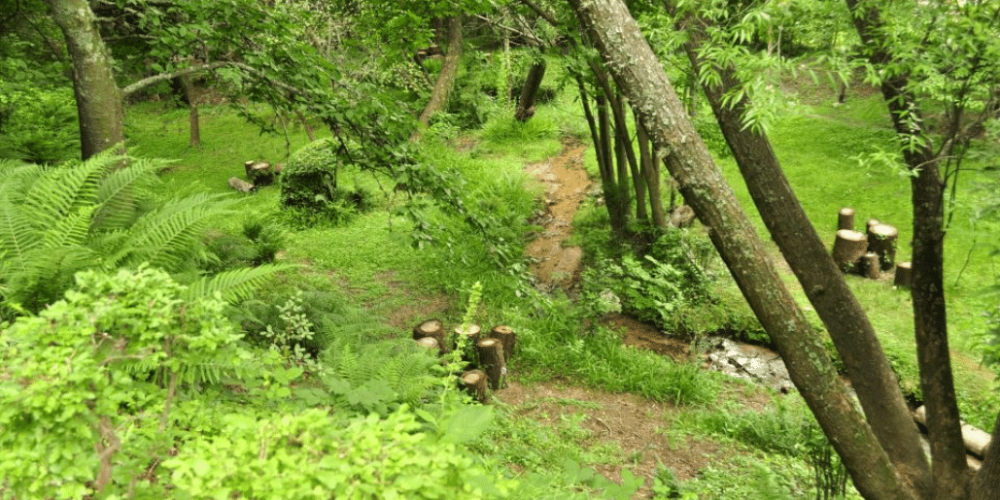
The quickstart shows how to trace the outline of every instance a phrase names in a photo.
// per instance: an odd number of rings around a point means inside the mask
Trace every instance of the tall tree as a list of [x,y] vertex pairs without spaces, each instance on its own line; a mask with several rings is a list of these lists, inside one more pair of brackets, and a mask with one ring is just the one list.
[[590,33],[618,84],[630,98],[660,157],[664,159],[685,198],[703,223],[712,228],[709,234],[748,302],[774,342],[787,365],[792,379],[846,465],[860,492],[868,498],[893,499],[915,498],[899,478],[871,428],[854,407],[823,348],[819,335],[808,323],[765,253],[764,246],[694,128],[656,57],[621,0],[569,0],[585,29]]
[[447,47],[443,65],[433,88],[430,99],[420,115],[419,121],[425,125],[429,124],[430,119],[433,114],[441,110],[447,105],[448,99],[458,73],[458,69],[462,51],[462,17],[459,13],[447,19]]
[[124,140],[124,109],[123,96],[114,79],[111,56],[97,28],[95,16],[86,0],[46,0],[54,20],[63,32],[72,62],[74,91],[76,97],[80,126],[82,158],[86,159]]
[[[765,132],[756,127],[746,127],[745,119],[752,104],[731,62],[715,63],[710,55],[719,51],[712,50],[705,30],[716,23],[689,10],[678,13],[674,2],[666,0],[667,9],[675,17],[678,29],[686,31],[684,49],[699,79],[725,138],[739,167],[752,198],[768,230],[830,334],[844,364],[870,425],[900,474],[906,477],[918,498],[927,498],[930,492],[930,470],[919,439],[919,432],[909,412],[897,381],[869,319],[813,227],[784,174]],[[734,95],[743,96],[736,99],[726,99]]]

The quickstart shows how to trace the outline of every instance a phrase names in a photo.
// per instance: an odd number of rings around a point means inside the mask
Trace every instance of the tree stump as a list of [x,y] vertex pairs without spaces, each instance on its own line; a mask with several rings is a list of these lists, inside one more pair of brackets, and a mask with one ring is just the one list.
[[881,269],[886,270],[891,269],[895,263],[896,246],[898,238],[898,230],[891,225],[878,223],[880,224],[869,225],[867,233],[868,243],[868,251],[878,254]]
[[274,172],[270,164],[266,162],[247,161],[245,164],[245,170],[247,179],[256,185],[267,185],[272,183],[274,179]]
[[866,228],[870,229],[872,227],[881,223],[876,219],[869,219],[866,223]]
[[449,346],[445,338],[445,331],[443,327],[443,323],[438,319],[433,319],[422,322],[413,329],[413,337],[416,341],[426,337],[434,338],[437,342],[442,353],[450,352]]
[[480,364],[488,376],[491,388],[495,390],[499,389],[502,380],[506,372],[506,364],[503,350],[503,346],[500,340],[496,339],[482,339],[476,345]]
[[462,388],[477,401],[484,404],[488,402],[487,383],[487,375],[483,370],[476,369],[465,372],[460,377]]
[[867,238],[865,233],[846,229],[837,231],[836,238],[832,253],[833,258],[838,267],[845,272],[857,271],[858,265],[858,260],[867,252]]
[[911,262],[899,262],[897,266],[894,281],[894,285],[903,288],[908,288],[911,286],[912,266]]
[[465,339],[465,345],[471,346],[475,346],[480,339],[482,328],[477,324],[469,324],[464,331],[461,326],[454,328],[454,335],[460,339]]
[[838,214],[838,230],[854,230],[855,210],[849,207],[843,207]]
[[232,188],[243,193],[248,193],[252,191],[255,187],[254,185],[236,177],[231,177],[228,182],[228,185]]
[[873,252],[867,252],[861,259],[860,271],[863,272],[864,276],[870,279],[876,280],[880,278],[881,274],[880,258],[878,254]]
[[489,337],[497,339],[501,341],[505,355],[505,360],[508,360],[512,358],[516,342],[516,333],[509,327],[505,325],[497,325],[491,329]]
[[429,349],[434,349],[440,353],[441,347],[437,339],[433,337],[424,337],[416,341],[419,346]]

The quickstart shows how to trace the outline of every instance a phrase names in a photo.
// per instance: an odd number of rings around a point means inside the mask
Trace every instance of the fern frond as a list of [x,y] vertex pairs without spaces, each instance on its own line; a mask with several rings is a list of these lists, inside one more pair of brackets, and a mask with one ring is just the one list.
[[200,247],[203,233],[212,218],[233,213],[232,206],[240,201],[221,194],[207,194],[203,193],[166,202],[155,211],[141,217],[131,228],[128,244],[134,251],[127,260],[132,264],[147,262],[152,266],[172,270],[178,270],[189,256],[193,256],[193,250]]
[[269,264],[251,268],[243,268],[225,271],[212,276],[202,278],[188,285],[188,289],[183,294],[185,299],[192,300],[203,297],[207,297],[219,293],[225,301],[233,303],[249,299],[257,289],[269,279],[279,272],[290,269],[295,266],[282,264]]
[[9,258],[22,260],[27,253],[40,246],[43,240],[40,232],[36,230],[32,220],[25,213],[20,204],[14,199],[15,194],[10,192],[0,193],[0,253],[4,253]]
[[92,217],[96,207],[92,206],[87,206],[78,209],[60,221],[53,227],[44,233],[43,247],[51,249],[66,246],[78,246],[84,244],[90,230]]
[[23,305],[26,309],[37,311],[60,298],[66,289],[72,285],[75,273],[87,268],[94,267],[101,258],[89,248],[81,246],[66,246],[57,248],[38,248],[25,254],[23,258],[12,261],[7,278],[10,285],[10,294],[4,297],[5,302],[13,302]]
[[104,178],[99,184],[96,195],[96,203],[101,204],[94,218],[100,229],[123,227],[131,222],[135,209],[133,189],[137,183],[147,181],[158,180],[155,174],[167,161],[161,160],[139,159],[133,161],[128,167],[116,170]]
[[126,158],[105,151],[75,166],[66,166],[46,171],[32,186],[25,199],[26,206],[38,224],[44,227],[51,227],[75,209],[95,203],[99,181],[112,169],[122,162]]

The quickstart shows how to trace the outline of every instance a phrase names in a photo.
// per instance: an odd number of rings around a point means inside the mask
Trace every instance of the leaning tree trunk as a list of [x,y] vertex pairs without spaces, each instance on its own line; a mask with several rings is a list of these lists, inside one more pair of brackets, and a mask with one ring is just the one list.
[[[866,243],[861,241],[852,245],[852,240],[865,240],[865,234],[848,229],[839,229],[832,258],[813,227],[786,178],[766,136],[744,127],[742,118],[750,103],[746,97],[726,107],[721,97],[739,85],[732,67],[715,68],[720,76],[720,85],[702,85],[725,138],[733,153],[753,199],[769,231],[827,329],[844,363],[873,432],[898,471],[903,475],[917,497],[923,497],[929,493],[930,471],[919,440],[919,432],[911,417],[895,377],[869,319],[838,269],[849,263],[856,264],[866,251]],[[696,73],[700,72],[699,46],[705,35],[700,20],[691,20],[685,49]],[[853,209],[842,209],[838,226],[853,226]]]
[[63,32],[73,67],[72,75],[79,120],[82,158],[86,159],[100,152],[124,141],[123,125],[124,115],[123,96],[114,79],[111,56],[101,37],[96,25],[96,18],[86,0],[46,0],[53,19]]
[[418,119],[424,125],[428,125],[431,117],[435,113],[445,108],[458,71],[462,46],[462,20],[461,15],[456,15],[448,19],[448,43],[443,65],[433,89],[431,97]]
[[751,307],[771,337],[788,367],[792,379],[845,463],[862,495],[868,498],[891,499],[911,499],[870,427],[856,410],[825,351],[820,337],[810,325],[781,279],[764,246],[693,126],[657,59],[625,6],[618,0],[569,0],[584,26],[590,31],[619,86],[627,94],[685,198],[703,223],[712,228],[711,238]]
[[[969,474],[961,432],[961,424],[954,387],[948,342],[943,277],[943,216],[945,183],[940,174],[938,163],[941,159],[934,156],[931,139],[924,131],[919,106],[909,88],[909,76],[905,73],[898,73],[882,81],[881,88],[908,168],[919,175],[911,176],[913,219],[913,239],[911,289],[921,388],[925,399],[929,436],[931,442],[934,497],[941,500],[965,498]],[[846,0],[855,27],[868,53],[868,61],[878,70],[894,64],[894,58],[881,30],[883,26],[878,9],[861,0]]]
[[546,70],[546,63],[543,57],[531,66],[523,86],[515,113],[515,118],[519,121],[524,122],[531,118],[535,112],[535,104]]

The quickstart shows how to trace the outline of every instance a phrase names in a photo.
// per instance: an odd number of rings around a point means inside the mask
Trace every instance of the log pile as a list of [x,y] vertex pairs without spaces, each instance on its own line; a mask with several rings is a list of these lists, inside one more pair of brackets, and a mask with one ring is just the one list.
[[[832,251],[833,260],[843,272],[857,274],[877,281],[886,276],[896,268],[896,253],[899,231],[893,226],[873,218],[866,221],[864,232],[854,230],[856,210],[849,207],[839,209],[836,238]],[[894,278],[896,286],[909,286],[909,263],[900,263]],[[904,284],[899,283],[903,280]]]
[[[962,421],[961,426],[962,437],[968,456],[967,458],[969,463],[974,469],[978,469],[977,465],[981,467],[981,461],[984,457],[991,443],[991,435],[984,431]],[[926,427],[926,406],[920,406],[913,412],[914,420],[922,426]]]
[[[421,346],[442,355],[455,350],[456,340],[469,348],[463,355],[463,360],[469,365],[459,377],[459,386],[476,400],[482,403],[488,402],[490,390],[498,390],[503,386],[508,374],[508,363],[516,348],[517,336],[513,329],[505,325],[494,326],[485,337],[479,325],[474,324],[456,327],[449,332],[440,319],[432,319],[421,322],[412,329],[412,338]],[[474,356],[466,356],[474,352]]]

